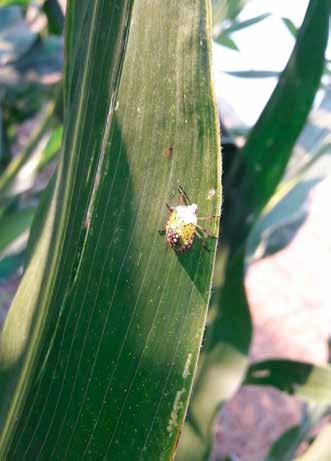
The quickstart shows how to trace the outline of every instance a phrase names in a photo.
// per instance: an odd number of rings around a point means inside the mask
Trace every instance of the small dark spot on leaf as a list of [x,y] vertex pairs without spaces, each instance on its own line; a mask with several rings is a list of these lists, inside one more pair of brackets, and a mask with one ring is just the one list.
[[173,149],[174,151],[173,147],[169,146],[171,147],[167,147],[164,152],[165,157],[169,158],[170,157],[173,155]]

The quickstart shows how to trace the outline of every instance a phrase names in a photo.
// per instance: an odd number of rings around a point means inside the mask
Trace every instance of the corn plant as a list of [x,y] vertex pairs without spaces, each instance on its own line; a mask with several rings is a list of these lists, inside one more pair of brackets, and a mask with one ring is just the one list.
[[[198,203],[200,215],[220,215],[220,146],[210,69],[210,7],[206,1],[161,2],[137,1],[109,2],[85,0],[80,2],[70,1],[67,6],[63,91],[64,126],[62,148],[56,175],[50,184],[32,227],[25,273],[4,325],[1,337],[1,424],[0,457],[12,459],[33,458],[58,459],[169,459],[173,456],[187,404],[204,328],[217,241],[208,237],[205,249],[197,240],[189,253],[181,255],[167,247],[165,239],[158,231],[167,220],[166,203],[176,204],[178,184]],[[214,218],[208,231],[217,236],[218,226]]]
[[[167,247],[165,239],[159,232],[168,220],[166,204],[177,205],[179,185],[199,205],[198,216],[219,215],[221,202],[218,124],[210,76],[211,14],[209,0],[170,2],[139,0],[78,2],[68,1],[65,31],[65,66],[63,84],[43,106],[43,115],[27,146],[16,159],[1,155],[0,200],[0,278],[2,249],[29,227],[36,207],[21,207],[16,178],[27,163],[34,160],[32,171],[35,175],[57,155],[63,137],[57,170],[43,195],[33,223],[26,252],[24,275],[0,336],[0,459],[70,459],[153,460],[208,461],[213,443],[213,425],[221,405],[242,385],[271,385],[305,400],[308,406],[304,421],[279,438],[265,460],[292,460],[301,441],[307,439],[311,430],[328,411],[331,398],[331,373],[329,367],[275,359],[250,365],[248,356],[252,332],[249,308],[243,283],[248,247],[258,220],[278,197],[278,187],[300,132],[304,126],[325,67],[324,52],[328,38],[329,0],[311,0],[301,29],[296,34],[296,46],[272,96],[242,149],[231,155],[224,149],[224,192],[223,215],[214,276],[216,241],[208,237],[204,248],[196,238],[192,250],[182,255]],[[226,17],[232,21],[215,40],[235,48],[231,33],[265,19],[267,14],[242,22],[235,19],[245,1],[213,1],[215,22]],[[300,461],[323,460],[330,426],[326,426]],[[56,1],[45,1],[42,7],[47,16],[49,30],[60,34],[63,20]],[[216,219],[205,223],[211,236],[219,233]],[[10,259],[10,268],[17,266],[17,259]],[[197,365],[203,332],[205,336]],[[209,313],[205,330],[207,306]]]

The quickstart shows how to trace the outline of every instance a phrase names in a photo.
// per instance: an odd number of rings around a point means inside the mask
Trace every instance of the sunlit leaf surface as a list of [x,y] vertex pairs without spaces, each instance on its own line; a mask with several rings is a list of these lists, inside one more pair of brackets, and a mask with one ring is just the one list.
[[[205,0],[112,2],[82,0],[78,3],[73,0],[68,3],[66,34],[66,63],[64,81],[64,128],[62,153],[50,205],[44,200],[33,227],[29,263],[16,297],[6,320],[0,343],[0,383],[1,403],[0,458],[50,460],[95,459],[152,461],[172,459],[185,411],[201,341],[210,291],[216,241],[208,238],[208,252],[196,240],[190,253],[178,255],[166,245],[165,238],[158,233],[167,219],[166,203],[175,204],[178,200],[177,187],[179,183],[199,206],[200,217],[220,213],[220,175],[218,127],[210,79],[210,13]],[[219,233],[216,219],[203,223],[215,236]]]

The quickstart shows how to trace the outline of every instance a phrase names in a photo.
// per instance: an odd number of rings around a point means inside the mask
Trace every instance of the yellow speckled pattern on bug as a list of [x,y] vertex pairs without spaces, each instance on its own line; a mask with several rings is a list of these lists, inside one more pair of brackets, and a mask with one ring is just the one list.
[[189,242],[194,238],[194,234],[197,226],[193,223],[188,223],[182,220],[182,219],[179,215],[175,209],[170,215],[166,226],[166,230],[171,230],[178,233],[179,239],[178,245],[185,245]]

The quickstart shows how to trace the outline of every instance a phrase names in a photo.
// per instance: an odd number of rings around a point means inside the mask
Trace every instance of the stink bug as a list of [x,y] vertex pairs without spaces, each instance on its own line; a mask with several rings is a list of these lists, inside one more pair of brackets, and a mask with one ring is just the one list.
[[207,237],[211,237],[217,239],[217,237],[211,235],[205,228],[201,227],[198,223],[199,220],[210,220],[215,218],[219,218],[219,216],[198,217],[197,212],[198,208],[197,204],[191,202],[191,200],[181,186],[178,187],[180,196],[179,205],[174,207],[167,204],[166,205],[170,214],[169,215],[168,220],[164,228],[160,232],[165,233],[168,245],[173,248],[179,253],[183,253],[189,251],[193,244],[195,236],[199,238],[203,247],[208,251],[208,248],[205,241]]

